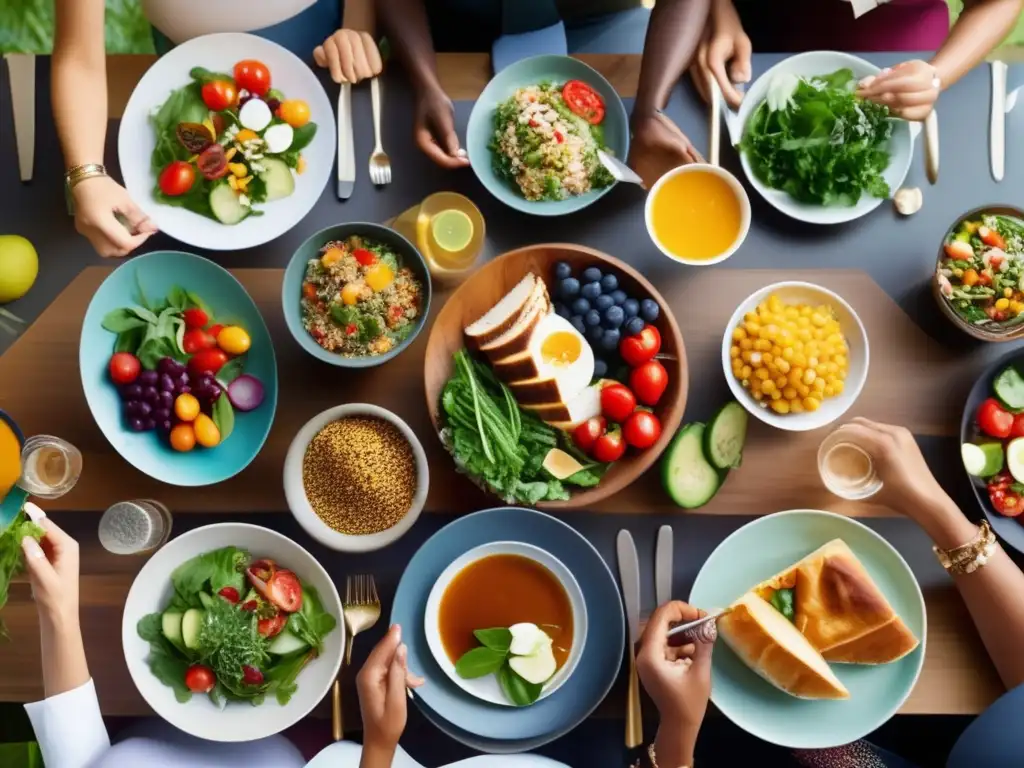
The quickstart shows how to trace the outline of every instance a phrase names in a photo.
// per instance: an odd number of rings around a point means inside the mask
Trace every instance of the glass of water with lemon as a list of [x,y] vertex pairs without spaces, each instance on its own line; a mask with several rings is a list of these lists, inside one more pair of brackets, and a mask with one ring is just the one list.
[[464,279],[474,268],[483,250],[485,234],[485,224],[482,215],[476,205],[464,195],[452,192],[440,192],[431,195],[399,216],[394,223],[394,228],[413,242],[424,256],[432,277],[436,280],[454,282]]

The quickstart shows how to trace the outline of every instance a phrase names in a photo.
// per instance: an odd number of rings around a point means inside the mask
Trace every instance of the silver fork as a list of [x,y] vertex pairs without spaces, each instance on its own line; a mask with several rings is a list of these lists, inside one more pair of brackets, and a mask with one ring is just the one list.
[[[373,627],[381,617],[381,606],[374,580],[372,575],[347,576],[345,599],[343,605],[343,614],[346,630],[346,641],[344,666],[350,666],[353,641],[356,635]],[[335,679],[332,692],[332,728],[334,740],[339,741],[343,738],[344,727],[341,705],[339,680]]]
[[391,182],[391,166],[389,158],[383,149],[381,135],[381,88],[378,77],[374,77],[371,81],[371,93],[372,111],[375,145],[374,149],[369,159],[369,174],[373,184],[379,186],[386,185]]

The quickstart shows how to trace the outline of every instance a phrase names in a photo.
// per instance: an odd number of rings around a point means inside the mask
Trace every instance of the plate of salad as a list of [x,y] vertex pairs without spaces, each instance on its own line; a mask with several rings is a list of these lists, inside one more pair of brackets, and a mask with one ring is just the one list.
[[345,632],[340,598],[330,576],[309,552],[280,533],[249,524],[223,523],[194,529],[172,540],[145,564],[129,591],[122,622],[122,641],[129,672],[140,693],[157,714],[176,727],[195,736],[216,741],[250,741],[280,732],[307,715],[325,696],[340,668]]
[[921,126],[892,117],[887,107],[859,99],[855,94],[857,81],[880,72],[877,66],[861,58],[842,52],[814,51],[786,58],[761,75],[748,90],[737,114],[723,109],[730,136],[740,153],[741,163],[752,186],[775,208],[796,220],[819,224],[835,224],[854,220],[871,212],[901,186],[909,170],[915,138]]
[[200,37],[178,46],[157,61],[142,77],[124,110],[118,140],[119,161],[127,190],[163,232],[191,245],[216,250],[235,250],[259,245],[281,235],[299,222],[318,200],[331,173],[336,144],[333,111],[323,87],[308,66],[290,52],[271,42],[248,34],[226,33]]

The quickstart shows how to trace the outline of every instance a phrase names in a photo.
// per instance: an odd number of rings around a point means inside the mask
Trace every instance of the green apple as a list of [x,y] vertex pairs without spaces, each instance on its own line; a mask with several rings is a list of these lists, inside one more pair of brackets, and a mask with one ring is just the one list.
[[26,238],[18,235],[0,235],[0,304],[13,301],[25,295],[35,282],[38,272],[38,258],[36,250]]

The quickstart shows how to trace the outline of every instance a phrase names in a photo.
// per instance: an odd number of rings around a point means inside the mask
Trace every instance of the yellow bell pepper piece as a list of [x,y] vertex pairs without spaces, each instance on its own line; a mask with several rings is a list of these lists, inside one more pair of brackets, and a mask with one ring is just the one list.
[[366,282],[373,291],[380,292],[387,288],[394,281],[394,274],[390,266],[383,262],[379,262],[367,271],[365,276]]
[[357,303],[362,287],[359,283],[354,282],[352,283],[347,283],[343,288],[341,292],[341,298],[343,303],[347,305],[354,305]]
[[248,174],[248,169],[244,163],[229,163],[228,168],[232,175],[240,179],[245,178]]
[[305,157],[300,154],[297,161],[296,169],[296,173],[299,175],[303,174],[306,170],[307,164]]
[[236,155],[238,151],[236,147],[230,147],[226,149],[225,155],[225,159],[228,161],[232,160],[235,155]]
[[344,255],[344,251],[339,248],[330,248],[321,258],[321,262],[324,267],[329,267],[340,261]]

